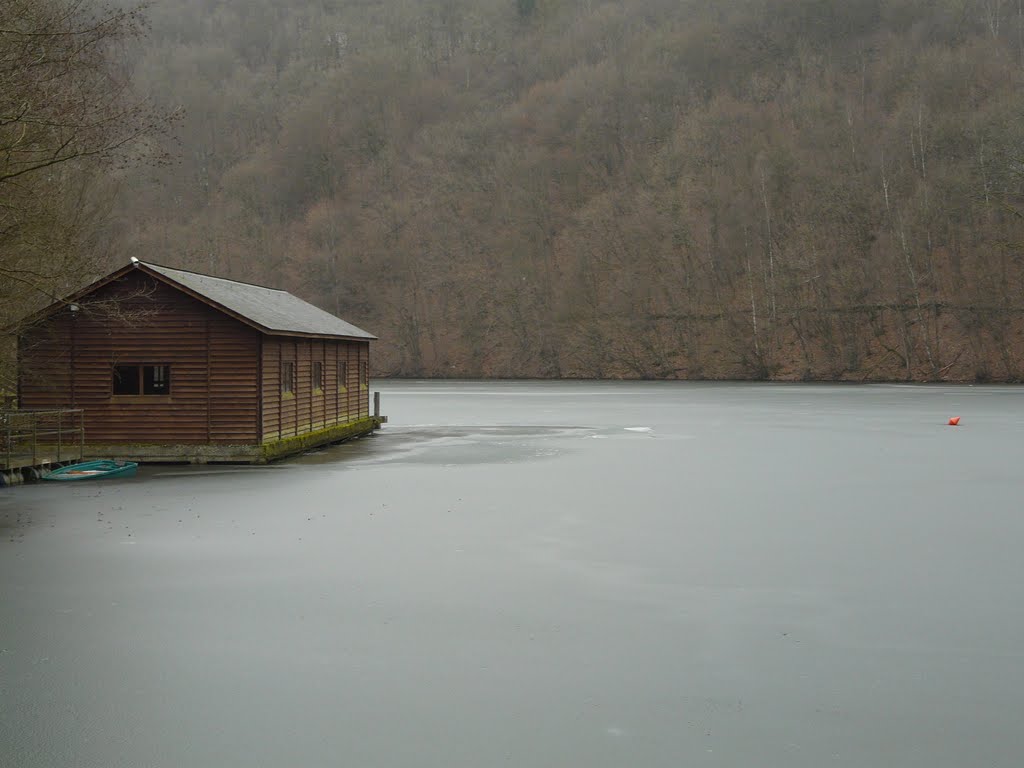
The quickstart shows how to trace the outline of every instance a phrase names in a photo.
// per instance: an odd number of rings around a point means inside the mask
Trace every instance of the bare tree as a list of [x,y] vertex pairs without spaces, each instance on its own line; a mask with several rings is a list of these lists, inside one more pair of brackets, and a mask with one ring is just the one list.
[[92,277],[108,255],[100,245],[100,232],[114,205],[114,176],[130,163],[146,159],[159,162],[167,157],[157,144],[173,120],[132,95],[121,46],[144,32],[144,21],[139,9],[90,8],[84,0],[5,0],[0,5],[0,328],[6,328],[7,346],[0,350],[0,390],[11,374],[8,350],[15,329],[12,323],[32,309],[52,301]]
[[[128,72],[119,55],[120,46],[144,32],[140,10],[90,9],[84,0],[5,0],[0,6],[0,287],[2,303],[8,314],[53,297],[72,272],[89,260],[89,235],[110,205],[110,197],[101,190],[111,173],[143,157],[160,160],[163,156],[153,142],[170,124],[169,118],[130,94]],[[13,318],[0,316],[0,324]]]

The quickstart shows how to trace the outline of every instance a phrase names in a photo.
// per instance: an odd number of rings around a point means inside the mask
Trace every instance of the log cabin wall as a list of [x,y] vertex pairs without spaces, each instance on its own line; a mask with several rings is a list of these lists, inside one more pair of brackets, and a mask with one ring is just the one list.
[[218,444],[253,444],[259,442],[259,357],[262,334],[238,321],[218,313],[218,317],[209,324],[209,361],[210,430],[208,442]]
[[[84,408],[87,441],[116,443],[249,444],[258,442],[259,387],[257,379],[261,334],[250,327],[148,276],[131,272],[93,292],[77,314],[63,308],[23,336],[19,341],[20,407],[28,409],[74,406]],[[114,395],[113,388],[114,365],[169,366],[170,374],[169,394]]]
[[70,406],[73,382],[72,319],[69,311],[63,311],[50,317],[47,322],[33,327],[27,332],[19,333],[17,350],[18,364],[18,402],[22,409],[51,409]]
[[[262,384],[263,388],[262,419],[263,442],[271,441],[354,421],[369,414],[369,398],[368,383],[362,378],[369,365],[369,344],[365,341],[354,341],[266,336],[263,341],[262,360]],[[291,365],[292,391],[288,392],[282,382]],[[320,363],[320,387],[315,386],[314,365]]]

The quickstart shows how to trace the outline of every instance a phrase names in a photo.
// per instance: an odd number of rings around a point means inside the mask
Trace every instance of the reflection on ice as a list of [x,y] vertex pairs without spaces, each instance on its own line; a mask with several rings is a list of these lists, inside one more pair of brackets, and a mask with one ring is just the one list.
[[584,427],[552,426],[431,426],[389,427],[369,440],[360,441],[357,453],[349,443],[336,446],[300,458],[298,464],[334,464],[340,469],[372,466],[381,464],[406,463],[436,466],[511,463],[555,456],[566,450],[566,439],[590,435],[594,430]]

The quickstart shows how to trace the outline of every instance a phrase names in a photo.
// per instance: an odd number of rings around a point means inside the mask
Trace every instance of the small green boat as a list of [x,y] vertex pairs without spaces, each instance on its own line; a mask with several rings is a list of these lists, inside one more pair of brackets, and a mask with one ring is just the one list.
[[42,477],[43,480],[54,481],[66,481],[96,479],[100,479],[112,477],[131,477],[135,475],[138,464],[133,462],[118,462],[111,460],[95,460],[66,466],[52,471]]

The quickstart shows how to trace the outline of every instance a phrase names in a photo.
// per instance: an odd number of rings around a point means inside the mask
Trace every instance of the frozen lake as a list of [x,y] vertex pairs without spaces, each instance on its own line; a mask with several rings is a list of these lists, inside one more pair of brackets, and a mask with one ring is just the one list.
[[0,489],[0,766],[130,768],[337,766],[405,768],[771,766],[1019,767],[1024,759],[1024,521],[1021,447],[1024,443],[1024,389],[1007,387],[833,386],[646,383],[387,382],[379,387],[390,422],[378,435],[268,468],[144,467],[135,480]]

